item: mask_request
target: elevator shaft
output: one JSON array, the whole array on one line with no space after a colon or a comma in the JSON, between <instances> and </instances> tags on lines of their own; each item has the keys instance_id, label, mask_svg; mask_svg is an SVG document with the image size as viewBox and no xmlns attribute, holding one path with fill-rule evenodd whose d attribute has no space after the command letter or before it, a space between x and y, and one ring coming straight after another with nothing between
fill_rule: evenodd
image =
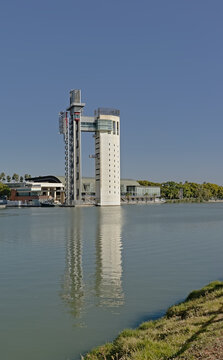
<instances>
[{"instance_id":1,"label":"elevator shaft","mask_svg":"<svg viewBox=\"0 0 223 360\"><path fill-rule=\"evenodd\" d=\"M67 109L70 113L68 137L69 135L69 173L67 181L69 184L69 192L67 200L66 198L67 205L76 205L81 204L82 200L82 189L81 154L81 117L83 108L85 104L81 104L81 90L70 90L70 107Z\"/></svg>"}]
</instances>

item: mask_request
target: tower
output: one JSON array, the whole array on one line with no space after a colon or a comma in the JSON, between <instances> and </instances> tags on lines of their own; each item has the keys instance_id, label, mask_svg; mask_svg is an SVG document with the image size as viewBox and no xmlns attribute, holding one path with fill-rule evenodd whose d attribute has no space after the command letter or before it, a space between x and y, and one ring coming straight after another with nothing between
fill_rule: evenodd
<instances>
[{"instance_id":1,"label":"tower","mask_svg":"<svg viewBox=\"0 0 223 360\"><path fill-rule=\"evenodd\" d=\"M81 103L81 90L70 90L70 105L67 110L70 114L68 118L68 112L60 112L59 117L59 132L64 135L65 147L65 185L66 205L76 205L81 203L82 199L81 193L82 189L81 159L81 118L82 110L85 104Z\"/></svg>"},{"instance_id":2,"label":"tower","mask_svg":"<svg viewBox=\"0 0 223 360\"><path fill-rule=\"evenodd\" d=\"M81 118L82 110L85 105L81 103L81 90L70 90L70 106L67 110L70 112L69 127L69 155L70 153L69 160L69 189L70 187L69 199L70 205L80 204L82 200L81 192L82 190L82 185L81 162Z\"/></svg>"},{"instance_id":3,"label":"tower","mask_svg":"<svg viewBox=\"0 0 223 360\"><path fill-rule=\"evenodd\" d=\"M59 117L59 125L60 133L64 135L65 147L65 183L66 205L76 205L81 204L82 200L81 148L81 132L95 132L95 155L93 155L95 161L96 205L102 206L111 205L120 205L120 111L115 109L103 108L99 108L95 112L95 116L82 116L83 107L86 105L81 102L81 90L70 90L70 105L67 110L70 114L68 119L68 112L60 112Z\"/></svg>"},{"instance_id":4,"label":"tower","mask_svg":"<svg viewBox=\"0 0 223 360\"><path fill-rule=\"evenodd\" d=\"M95 135L95 171L96 193L96 204L101 206L106 205L120 205L120 123L119 110L102 108L99 108L95 113L96 130Z\"/></svg>"}]
</instances>

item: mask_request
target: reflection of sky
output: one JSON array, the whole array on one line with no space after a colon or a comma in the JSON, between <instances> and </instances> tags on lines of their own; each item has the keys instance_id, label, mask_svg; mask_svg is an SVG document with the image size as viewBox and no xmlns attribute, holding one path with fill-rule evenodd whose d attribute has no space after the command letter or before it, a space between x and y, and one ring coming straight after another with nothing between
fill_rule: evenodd
<instances>
[{"instance_id":1,"label":"reflection of sky","mask_svg":"<svg viewBox=\"0 0 223 360\"><path fill-rule=\"evenodd\" d=\"M122 207L107 207L105 208L99 208L99 212L98 231L96 241L96 295L100 298L99 303L100 305L109 306L118 306L124 304L124 296L122 288L122 260L121 256L122 244L121 240L122 232Z\"/></svg>"},{"instance_id":2,"label":"reflection of sky","mask_svg":"<svg viewBox=\"0 0 223 360\"><path fill-rule=\"evenodd\" d=\"M100 306L109 307L116 307L124 304L124 297L122 287L122 262L121 255L122 246L121 237L123 216L121 207L108 207L106 208L98 208L97 211L96 223L94 229L95 238L94 242L96 249L96 257L94 277L95 291L95 295L98 299ZM62 298L69 306L74 317L80 317L88 296L92 296L92 292L88 294L86 281L90 281L91 274L86 273L85 284L83 277L84 270L82 261L83 255L83 242L87 242L87 239L83 239L83 218L85 214L84 209L78 208L69 213L71 217L66 232L67 241L66 250L66 268L64 276L63 285Z\"/></svg>"}]
</instances>

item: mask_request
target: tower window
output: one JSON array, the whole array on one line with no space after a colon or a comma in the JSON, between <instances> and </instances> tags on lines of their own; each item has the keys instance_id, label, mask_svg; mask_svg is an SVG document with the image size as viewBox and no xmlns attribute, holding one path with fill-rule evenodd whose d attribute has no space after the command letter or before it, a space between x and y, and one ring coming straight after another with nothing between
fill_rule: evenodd
<instances>
[{"instance_id":1,"label":"tower window","mask_svg":"<svg viewBox=\"0 0 223 360\"><path fill-rule=\"evenodd\" d=\"M116 123L117 122L113 121L113 134L116 134Z\"/></svg>"}]
</instances>

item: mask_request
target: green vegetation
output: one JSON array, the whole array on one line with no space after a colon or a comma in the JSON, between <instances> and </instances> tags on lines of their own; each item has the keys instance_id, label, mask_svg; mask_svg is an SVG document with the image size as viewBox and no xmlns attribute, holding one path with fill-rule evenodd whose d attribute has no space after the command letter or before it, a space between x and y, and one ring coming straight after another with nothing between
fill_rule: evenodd
<instances>
[{"instance_id":1,"label":"green vegetation","mask_svg":"<svg viewBox=\"0 0 223 360\"><path fill-rule=\"evenodd\" d=\"M3 197L7 196L8 198L10 195L10 190L8 186L0 182L0 198Z\"/></svg>"},{"instance_id":2,"label":"green vegetation","mask_svg":"<svg viewBox=\"0 0 223 360\"><path fill-rule=\"evenodd\" d=\"M30 174L26 174L23 176L18 175L20 174L14 173L12 176L8 175L7 175L3 172L1 172L0 175L0 181L4 181L2 182L8 181L6 182L10 183L12 179L14 183L15 182L23 182L25 178L25 180L26 180L32 177L31 176Z\"/></svg>"},{"instance_id":3,"label":"green vegetation","mask_svg":"<svg viewBox=\"0 0 223 360\"><path fill-rule=\"evenodd\" d=\"M159 186L161 189L161 197L172 200L173 199L181 199L179 200L188 199L194 199L198 201L198 202L203 201L207 201L211 199L217 200L218 199L223 199L223 186L218 186L220 185L210 183L206 183L200 184L192 182L179 183L172 181L161 183L156 183L145 180L139 180L140 185L145 186Z\"/></svg>"},{"instance_id":4,"label":"green vegetation","mask_svg":"<svg viewBox=\"0 0 223 360\"><path fill-rule=\"evenodd\" d=\"M142 324L136 329L128 329L123 331L113 342L97 348L93 350L81 359L90 360L165 360L179 359L183 360L202 359L218 359L217 355L223 351L223 282L217 281L211 283L200 290L194 291L189 295L185 301L168 309L166 315L162 318L155 321L149 321Z\"/></svg>"},{"instance_id":5,"label":"green vegetation","mask_svg":"<svg viewBox=\"0 0 223 360\"><path fill-rule=\"evenodd\" d=\"M12 177L12 180L17 183L19 182L19 175L15 173L14 173Z\"/></svg>"},{"instance_id":6,"label":"green vegetation","mask_svg":"<svg viewBox=\"0 0 223 360\"><path fill-rule=\"evenodd\" d=\"M6 176L4 172L1 172L0 175L0 181L5 181L6 180Z\"/></svg>"}]
</instances>

